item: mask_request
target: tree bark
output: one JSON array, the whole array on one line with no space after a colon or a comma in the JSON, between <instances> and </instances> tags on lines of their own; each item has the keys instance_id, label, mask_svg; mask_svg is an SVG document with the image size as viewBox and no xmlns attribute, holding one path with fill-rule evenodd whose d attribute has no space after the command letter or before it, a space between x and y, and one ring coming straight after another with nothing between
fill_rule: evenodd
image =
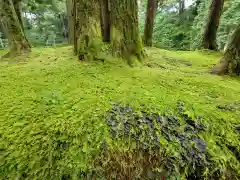
<instances>
[{"instance_id":1,"label":"tree bark","mask_svg":"<svg viewBox=\"0 0 240 180\"><path fill-rule=\"evenodd\" d=\"M74 44L74 49L80 60L89 59L95 58L97 51L97 43L101 38L100 17L100 4L99 0L75 0L74 6L76 9L74 10L75 15Z\"/></svg>"},{"instance_id":2,"label":"tree bark","mask_svg":"<svg viewBox=\"0 0 240 180\"><path fill-rule=\"evenodd\" d=\"M30 46L31 46L30 43L26 37L25 31L24 30L24 26L22 18L22 9L21 5L22 1L20 0L13 0L13 2L14 8L20 23L22 29L24 34L24 36L26 40L29 45Z\"/></svg>"},{"instance_id":3,"label":"tree bark","mask_svg":"<svg viewBox=\"0 0 240 180\"><path fill-rule=\"evenodd\" d=\"M74 5L74 0L66 0L67 14L68 24L67 22L68 26L68 43L70 44L74 44L74 8L73 3Z\"/></svg>"},{"instance_id":4,"label":"tree bark","mask_svg":"<svg viewBox=\"0 0 240 180\"><path fill-rule=\"evenodd\" d=\"M205 28L203 39L203 45L202 43L203 48L213 50L217 50L217 47L216 36L219 25L220 19L222 13L224 2L224 0L212 0L212 3L210 7L210 10L207 24Z\"/></svg>"},{"instance_id":5,"label":"tree bark","mask_svg":"<svg viewBox=\"0 0 240 180\"><path fill-rule=\"evenodd\" d=\"M148 0L147 10L146 15L145 25L143 41L146 46L152 46L152 38L154 22L155 17L157 8L157 0Z\"/></svg>"},{"instance_id":6,"label":"tree bark","mask_svg":"<svg viewBox=\"0 0 240 180\"><path fill-rule=\"evenodd\" d=\"M102 38L104 42L110 42L110 17L109 4L108 0L101 0L101 4L100 2L101 8L101 24Z\"/></svg>"},{"instance_id":7,"label":"tree bark","mask_svg":"<svg viewBox=\"0 0 240 180\"><path fill-rule=\"evenodd\" d=\"M10 50L9 54L10 56L14 56L27 53L31 51L31 48L25 36L23 26L21 23L19 16L18 18L18 13L20 12L16 12L13 1L11 0L2 0L3 12L3 14L6 20L6 26L8 33L8 37L10 46Z\"/></svg>"},{"instance_id":8,"label":"tree bark","mask_svg":"<svg viewBox=\"0 0 240 180\"><path fill-rule=\"evenodd\" d=\"M137 0L111 0L110 4L110 8L111 36L110 34L111 39L111 43L113 55L122 57L128 60L128 63L131 63L132 59L131 56L136 56L139 60L142 59L143 53L143 49L141 39L139 34L138 19L138 5Z\"/></svg>"},{"instance_id":9,"label":"tree bark","mask_svg":"<svg viewBox=\"0 0 240 180\"><path fill-rule=\"evenodd\" d=\"M212 73L216 74L221 75L228 73L239 75L240 75L240 24L234 32L228 44L228 46L225 52L223 57L217 65L212 69Z\"/></svg>"},{"instance_id":10,"label":"tree bark","mask_svg":"<svg viewBox=\"0 0 240 180\"><path fill-rule=\"evenodd\" d=\"M13 3L15 10L16 13L18 18L21 25L21 28L24 29L22 18L21 2L21 0L12 0L13 2Z\"/></svg>"}]
</instances>

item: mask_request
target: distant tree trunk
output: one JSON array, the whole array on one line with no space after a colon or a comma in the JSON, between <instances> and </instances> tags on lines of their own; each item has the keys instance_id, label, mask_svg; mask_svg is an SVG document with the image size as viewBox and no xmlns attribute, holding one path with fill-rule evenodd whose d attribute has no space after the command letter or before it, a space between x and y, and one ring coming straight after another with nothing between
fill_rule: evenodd
<instances>
[{"instance_id":1,"label":"distant tree trunk","mask_svg":"<svg viewBox=\"0 0 240 180\"><path fill-rule=\"evenodd\" d=\"M74 26L75 24L74 35L74 49L80 60L89 59L95 58L94 50L96 46L96 41L100 40L101 38L100 17L100 4L99 0L75 0L74 5L76 9L75 14L75 21Z\"/></svg>"},{"instance_id":2,"label":"distant tree trunk","mask_svg":"<svg viewBox=\"0 0 240 180\"><path fill-rule=\"evenodd\" d=\"M138 19L138 5L137 0L111 0L110 3L110 7L111 11L110 15L111 21L111 42L113 54L114 55L120 56L127 59L130 64L131 62L131 58L132 56L136 56L139 60L142 59L143 53L142 44L141 39L139 34Z\"/></svg>"},{"instance_id":3,"label":"distant tree trunk","mask_svg":"<svg viewBox=\"0 0 240 180\"><path fill-rule=\"evenodd\" d=\"M145 24L144 34L143 41L146 46L152 46L152 38L154 22L155 17L157 8L157 4L158 0L148 0L147 10Z\"/></svg>"},{"instance_id":4,"label":"distant tree trunk","mask_svg":"<svg viewBox=\"0 0 240 180\"><path fill-rule=\"evenodd\" d=\"M200 6L201 0L196 0L194 9L193 10L193 14L195 18L198 14L199 4Z\"/></svg>"},{"instance_id":5,"label":"distant tree trunk","mask_svg":"<svg viewBox=\"0 0 240 180\"><path fill-rule=\"evenodd\" d=\"M31 48L25 36L23 27L21 23L20 19L18 16L19 12L17 13L15 9L14 4L12 0L2 0L3 2L2 4L3 14L6 20L6 28L8 32L8 36L10 47L10 51L8 55L13 56L20 55L18 54L23 54L27 53L31 51Z\"/></svg>"},{"instance_id":6,"label":"distant tree trunk","mask_svg":"<svg viewBox=\"0 0 240 180\"><path fill-rule=\"evenodd\" d=\"M66 0L67 14L68 24L67 22L68 26L68 43L70 44L74 44L74 8L73 3L74 5L74 0Z\"/></svg>"},{"instance_id":7,"label":"distant tree trunk","mask_svg":"<svg viewBox=\"0 0 240 180\"><path fill-rule=\"evenodd\" d=\"M0 16L2 19L0 22L1 22L1 26L0 24L1 28L1 29L5 38L8 38L8 32L6 26L6 22L3 16Z\"/></svg>"},{"instance_id":8,"label":"distant tree trunk","mask_svg":"<svg viewBox=\"0 0 240 180\"><path fill-rule=\"evenodd\" d=\"M108 0L101 0L101 4L100 2L101 8L101 25L102 37L104 42L110 42L110 17L109 4Z\"/></svg>"},{"instance_id":9,"label":"distant tree trunk","mask_svg":"<svg viewBox=\"0 0 240 180\"><path fill-rule=\"evenodd\" d=\"M212 0L212 3L210 9L207 25L206 25L203 38L203 48L213 50L217 50L216 36L219 25L219 23L223 7L224 3L224 0Z\"/></svg>"},{"instance_id":10,"label":"distant tree trunk","mask_svg":"<svg viewBox=\"0 0 240 180\"><path fill-rule=\"evenodd\" d=\"M223 57L217 65L212 69L212 73L216 74L221 75L228 73L237 74L235 75L240 75L240 26L238 26L238 27L234 32L228 44L228 46L225 52Z\"/></svg>"},{"instance_id":11,"label":"distant tree trunk","mask_svg":"<svg viewBox=\"0 0 240 180\"><path fill-rule=\"evenodd\" d=\"M185 8L185 0L179 0L179 15L180 17L183 13Z\"/></svg>"},{"instance_id":12,"label":"distant tree trunk","mask_svg":"<svg viewBox=\"0 0 240 180\"><path fill-rule=\"evenodd\" d=\"M143 18L144 17L144 13L145 9L143 4L143 0L138 0L139 14L140 18Z\"/></svg>"},{"instance_id":13,"label":"distant tree trunk","mask_svg":"<svg viewBox=\"0 0 240 180\"><path fill-rule=\"evenodd\" d=\"M143 7L143 2L142 1L144 0L138 0L138 5L140 10L144 10Z\"/></svg>"}]
</instances>

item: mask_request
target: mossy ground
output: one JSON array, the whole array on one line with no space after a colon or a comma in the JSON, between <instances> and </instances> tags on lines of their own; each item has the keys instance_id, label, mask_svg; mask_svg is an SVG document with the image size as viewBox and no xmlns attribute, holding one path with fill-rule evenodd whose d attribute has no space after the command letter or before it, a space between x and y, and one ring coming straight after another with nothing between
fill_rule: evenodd
<instances>
[{"instance_id":1,"label":"mossy ground","mask_svg":"<svg viewBox=\"0 0 240 180\"><path fill-rule=\"evenodd\" d=\"M80 62L72 55L72 47L61 47L57 48L35 48L30 57L25 61L16 59L7 61L0 60L0 164L0 177L31 179L59 179L70 174L75 177L93 166L93 157L98 154L103 141L109 137L109 132L104 120L106 111L111 108L112 103L119 102L137 107L142 103L150 107L155 106L166 107L170 113L175 111L177 101L181 101L197 115L202 117L203 122L208 126L208 130L201 135L207 143L207 147L215 162L223 166L229 166L239 170L239 163L234 154L225 146L220 146L216 144L229 144L240 150L240 143L239 136L234 130L234 126L240 123L240 81L239 77L221 76L216 76L209 73L212 66L219 61L221 54L204 51L200 52L177 52L161 50L155 48L145 49L148 55L142 65L132 68L127 65L120 60L107 57L104 63L100 61L86 62ZM222 109L217 106L228 106L233 105L233 109Z\"/></svg>"}]
</instances>

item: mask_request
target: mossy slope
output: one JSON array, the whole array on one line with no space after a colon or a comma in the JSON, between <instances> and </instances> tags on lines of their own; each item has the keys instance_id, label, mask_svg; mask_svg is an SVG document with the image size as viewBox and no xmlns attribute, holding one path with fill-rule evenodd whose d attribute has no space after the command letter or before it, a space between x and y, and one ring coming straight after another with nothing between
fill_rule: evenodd
<instances>
[{"instance_id":1,"label":"mossy slope","mask_svg":"<svg viewBox=\"0 0 240 180\"><path fill-rule=\"evenodd\" d=\"M32 179L60 179L70 174L75 177L91 168L94 155L98 154L103 142L109 135L104 119L106 111L111 108L111 103L118 102L136 107L143 103L149 107L158 106L167 108L169 112L175 112L176 103L180 100L197 115L202 117L203 122L208 126L208 131L201 135L207 143L207 147L212 156L214 161L224 167L229 166L239 170L239 163L234 154L225 146L220 146L216 144L228 144L240 149L239 135L235 132L233 127L240 123L240 79L235 77L210 75L209 70L213 64L219 62L220 54L208 52L173 52L152 48L147 50L148 56L142 66L132 68L126 65L120 60L107 57L105 63L99 62L80 62L73 56L71 47L63 47L59 48L41 48L35 49L28 61L17 63L12 60L10 64L5 61L0 61L0 161L1 165L0 172L1 177ZM223 108L229 106L233 108Z\"/></svg>"}]
</instances>

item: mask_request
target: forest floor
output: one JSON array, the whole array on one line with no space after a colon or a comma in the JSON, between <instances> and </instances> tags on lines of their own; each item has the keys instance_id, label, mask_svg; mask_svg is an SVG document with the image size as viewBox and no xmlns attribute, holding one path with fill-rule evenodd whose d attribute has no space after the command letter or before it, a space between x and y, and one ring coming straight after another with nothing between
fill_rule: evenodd
<instances>
[{"instance_id":1,"label":"forest floor","mask_svg":"<svg viewBox=\"0 0 240 180\"><path fill-rule=\"evenodd\" d=\"M105 61L83 62L77 61L72 52L71 47L62 47L58 48L35 48L32 54L26 61L14 59L6 61L0 60L0 177L20 178L54 179L67 178L71 176L78 176L82 172L93 167L93 158L98 154L103 142L110 141L109 129L105 121L107 111L112 108L112 103L120 103L137 109L143 104L148 108L157 106L171 114L177 113L176 109L178 102L184 103L185 113L190 117L200 117L207 129L199 135L205 142L212 161L220 167L229 167L239 172L240 166L239 158L240 142L239 135L235 129L240 123L240 77L218 76L209 73L212 66L219 61L222 54L205 51L187 52L162 50L154 48L145 49L148 55L142 64L135 67L130 67L120 60L107 57ZM165 147L174 148L166 143ZM79 170L76 175L75 169ZM170 153L174 153L173 149Z\"/></svg>"}]
</instances>

